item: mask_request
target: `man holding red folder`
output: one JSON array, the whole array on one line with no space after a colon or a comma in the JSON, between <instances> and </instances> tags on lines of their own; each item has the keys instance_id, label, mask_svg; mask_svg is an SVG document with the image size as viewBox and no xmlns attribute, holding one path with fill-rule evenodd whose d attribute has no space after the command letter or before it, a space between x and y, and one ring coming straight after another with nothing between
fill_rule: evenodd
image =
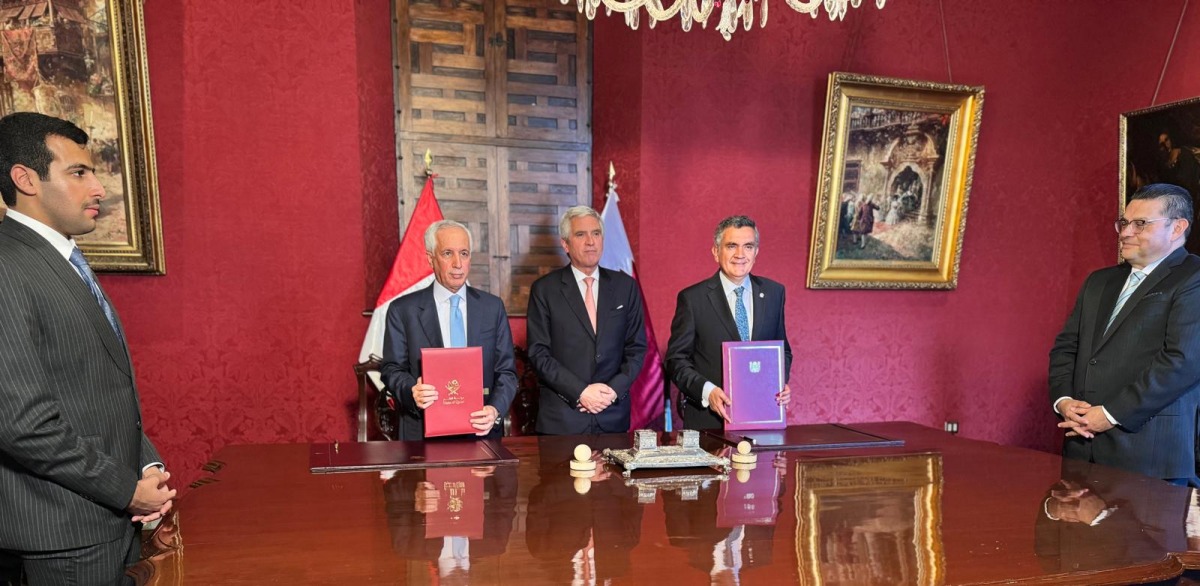
<instances>
[{"instance_id":1,"label":"man holding red folder","mask_svg":"<svg viewBox=\"0 0 1200 586\"><path fill-rule=\"evenodd\" d=\"M759 235L755 222L746 216L731 216L721 221L715 232L712 253L720 269L715 275L685 289L679 293L665 360L665 369L671 381L680 389L684 424L685 429L721 429L729 419L730 398L719 385L723 383L722 343L727 341L782 340L784 344L784 381L790 371L792 356L784 319L785 290L782 284L749 273L757 258ZM776 398L780 405L790 402L790 390L786 385Z\"/></svg>"},{"instance_id":2,"label":"man holding red folder","mask_svg":"<svg viewBox=\"0 0 1200 586\"><path fill-rule=\"evenodd\" d=\"M425 243L435 280L430 286L396 299L388 310L381 375L388 390L394 393L399 402L398 440L408 441L424 439L424 412L442 398L436 388L422 382L421 349L429 348L482 347L483 387L489 390L484 399L483 409L470 413L470 423L477 435L499 437L502 431L501 419L508 411L516 391L516 381L512 337L503 303L500 298L466 285L473 243L471 235L464 225L453 221L444 220L432 224L425 233Z\"/></svg>"}]
</instances>

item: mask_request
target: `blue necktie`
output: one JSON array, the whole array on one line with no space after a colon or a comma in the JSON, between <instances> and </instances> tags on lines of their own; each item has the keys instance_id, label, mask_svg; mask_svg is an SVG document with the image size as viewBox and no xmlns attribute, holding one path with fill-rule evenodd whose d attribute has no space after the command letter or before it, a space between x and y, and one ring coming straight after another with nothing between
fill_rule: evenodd
<instances>
[{"instance_id":1,"label":"blue necktie","mask_svg":"<svg viewBox=\"0 0 1200 586\"><path fill-rule=\"evenodd\" d=\"M450 298L451 305L450 316L450 348L459 348L466 347L466 337L463 316L460 307L461 296L453 295Z\"/></svg>"},{"instance_id":2,"label":"blue necktie","mask_svg":"<svg viewBox=\"0 0 1200 586\"><path fill-rule=\"evenodd\" d=\"M119 339L124 343L123 335L114 311L100 288L95 276L79 248L75 246L69 258L70 262L78 270L83 281L89 288L93 296L99 304L107 320Z\"/></svg>"},{"instance_id":3,"label":"blue necktie","mask_svg":"<svg viewBox=\"0 0 1200 586\"><path fill-rule=\"evenodd\" d=\"M745 289L744 285L733 290L736 296L735 315L736 324L741 341L748 341L750 337L749 325L747 312L742 295Z\"/></svg>"},{"instance_id":4,"label":"blue necktie","mask_svg":"<svg viewBox=\"0 0 1200 586\"><path fill-rule=\"evenodd\" d=\"M1110 328L1115 319L1128 299L1136 289L1145 275L1142 271L1135 270L1130 273L1127 284L1119 296L1105 328L1105 333Z\"/></svg>"}]
</instances>

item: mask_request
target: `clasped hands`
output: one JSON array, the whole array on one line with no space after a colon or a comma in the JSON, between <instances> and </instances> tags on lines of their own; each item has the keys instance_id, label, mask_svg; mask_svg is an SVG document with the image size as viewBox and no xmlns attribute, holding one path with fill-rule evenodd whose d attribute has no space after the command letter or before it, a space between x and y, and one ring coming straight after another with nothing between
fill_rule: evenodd
<instances>
[{"instance_id":1,"label":"clasped hands","mask_svg":"<svg viewBox=\"0 0 1200 586\"><path fill-rule=\"evenodd\" d=\"M729 411L729 406L732 405L732 401L724 391L719 387L714 387L708 396L709 408L726 422L730 422ZM790 401L790 387L785 384L783 390L776 394L777 403L782 406L786 406Z\"/></svg>"},{"instance_id":2,"label":"clasped hands","mask_svg":"<svg viewBox=\"0 0 1200 586\"><path fill-rule=\"evenodd\" d=\"M1094 438L1096 434L1105 432L1113 427L1101 406L1093 406L1086 402L1074 399L1063 399L1056 405L1059 412L1065 420L1057 424L1058 427L1066 430L1066 437L1079 436L1090 439Z\"/></svg>"},{"instance_id":3,"label":"clasped hands","mask_svg":"<svg viewBox=\"0 0 1200 586\"><path fill-rule=\"evenodd\" d=\"M483 408L470 414L470 424L477 430L476 435L481 436L488 434L499 418L498 410L490 405L485 405ZM434 404L439 398L439 393L433 385L423 384L422 378L418 378L411 390L414 402L419 409L424 410Z\"/></svg>"},{"instance_id":4,"label":"clasped hands","mask_svg":"<svg viewBox=\"0 0 1200 586\"><path fill-rule=\"evenodd\" d=\"M611 405L616 401L618 397L616 392L608 385L601 383L592 383L583 390L578 401L578 410L585 413L598 414Z\"/></svg>"},{"instance_id":5,"label":"clasped hands","mask_svg":"<svg viewBox=\"0 0 1200 586\"><path fill-rule=\"evenodd\" d=\"M141 480L137 483L133 497L126 510L133 514L132 521L136 523L148 523L159 519L171 510L176 491L168 487L166 483L171 474L162 470L156 466L152 466L143 471Z\"/></svg>"}]
</instances>

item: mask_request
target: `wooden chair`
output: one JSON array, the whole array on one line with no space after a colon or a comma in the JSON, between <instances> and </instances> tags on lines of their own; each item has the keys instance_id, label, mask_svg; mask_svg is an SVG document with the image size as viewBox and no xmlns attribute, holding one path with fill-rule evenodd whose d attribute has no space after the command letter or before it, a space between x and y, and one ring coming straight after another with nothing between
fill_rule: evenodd
<instances>
[{"instance_id":1,"label":"wooden chair","mask_svg":"<svg viewBox=\"0 0 1200 586\"><path fill-rule=\"evenodd\" d=\"M380 357L371 355L367 361L355 365L354 370L358 380L357 437L358 442L385 440L394 440L396 436L396 413L388 404L386 395L378 390L371 377L372 373L378 374L381 361Z\"/></svg>"}]
</instances>

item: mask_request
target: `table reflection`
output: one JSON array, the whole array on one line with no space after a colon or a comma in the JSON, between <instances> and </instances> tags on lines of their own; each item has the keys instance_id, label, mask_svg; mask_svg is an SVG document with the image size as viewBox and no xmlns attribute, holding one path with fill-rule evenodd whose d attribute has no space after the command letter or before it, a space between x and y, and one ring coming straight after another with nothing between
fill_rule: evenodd
<instances>
[{"instance_id":1,"label":"table reflection","mask_svg":"<svg viewBox=\"0 0 1200 586\"><path fill-rule=\"evenodd\" d=\"M513 466L434 468L398 474L383 473L385 507L392 548L396 555L405 559L425 561L443 584L466 584L470 582L471 561L502 554L506 551L513 524L517 498L517 468Z\"/></svg>"},{"instance_id":2,"label":"table reflection","mask_svg":"<svg viewBox=\"0 0 1200 586\"><path fill-rule=\"evenodd\" d=\"M574 445L556 438L538 437L539 482L530 492L525 532L526 544L531 555L542 561L553 583L593 584L606 582L629 574L631 552L639 543L643 508L638 504L636 488L626 487L620 480L620 471L602 463L591 478L573 478L566 472ZM598 436L587 440L594 451L629 447L625 436Z\"/></svg>"},{"instance_id":3,"label":"table reflection","mask_svg":"<svg viewBox=\"0 0 1200 586\"><path fill-rule=\"evenodd\" d=\"M772 564L776 521L782 504L786 460L778 452L759 452L759 464L752 469L734 469L726 481L708 480L698 483L694 490L686 489L661 492L669 544L687 551L688 565L710 575L710 584L737 584L741 582L743 571Z\"/></svg>"},{"instance_id":4,"label":"table reflection","mask_svg":"<svg viewBox=\"0 0 1200 586\"><path fill-rule=\"evenodd\" d=\"M1182 552L1189 548L1183 522L1193 492L1189 488L1164 486L1159 490L1147 490L1147 483L1160 484L1155 480L1131 481L1130 477L1117 474L1110 468L1075 460L1063 460L1060 479L1048 488L1044 500L1037 506L1035 527L1035 551L1044 570L1055 572L1069 572L1110 569L1134 562L1161 558L1165 552Z\"/></svg>"},{"instance_id":5,"label":"table reflection","mask_svg":"<svg viewBox=\"0 0 1200 586\"><path fill-rule=\"evenodd\" d=\"M853 458L799 462L797 466L796 506L798 517L796 544L800 568L801 583L863 585L940 584L944 582L944 563L941 536L941 501L942 479L941 456L937 454L918 454L895 457Z\"/></svg>"}]
</instances>

